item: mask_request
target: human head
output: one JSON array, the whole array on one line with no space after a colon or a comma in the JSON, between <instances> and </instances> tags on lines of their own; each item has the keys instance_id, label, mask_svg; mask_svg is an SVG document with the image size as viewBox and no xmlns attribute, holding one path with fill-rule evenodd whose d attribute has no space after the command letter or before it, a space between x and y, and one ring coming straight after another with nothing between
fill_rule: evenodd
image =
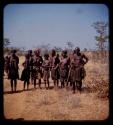
<instances>
[{"instance_id":1,"label":"human head","mask_svg":"<svg viewBox=\"0 0 113 125\"><path fill-rule=\"evenodd\" d=\"M25 58L28 59L29 59L29 54L25 54Z\"/></svg>"},{"instance_id":2,"label":"human head","mask_svg":"<svg viewBox=\"0 0 113 125\"><path fill-rule=\"evenodd\" d=\"M51 54L53 56L57 55L56 54L56 52L53 48Z\"/></svg>"},{"instance_id":3,"label":"human head","mask_svg":"<svg viewBox=\"0 0 113 125\"><path fill-rule=\"evenodd\" d=\"M59 54L55 55L59 58Z\"/></svg>"},{"instance_id":4,"label":"human head","mask_svg":"<svg viewBox=\"0 0 113 125\"><path fill-rule=\"evenodd\" d=\"M80 52L80 48L78 47L76 47L75 50L76 53L79 53Z\"/></svg>"},{"instance_id":5,"label":"human head","mask_svg":"<svg viewBox=\"0 0 113 125\"><path fill-rule=\"evenodd\" d=\"M47 52L45 55L44 53L44 58L47 59L49 58L49 54Z\"/></svg>"},{"instance_id":6,"label":"human head","mask_svg":"<svg viewBox=\"0 0 113 125\"><path fill-rule=\"evenodd\" d=\"M40 50L38 49L34 51L35 55L38 56L40 55Z\"/></svg>"},{"instance_id":7,"label":"human head","mask_svg":"<svg viewBox=\"0 0 113 125\"><path fill-rule=\"evenodd\" d=\"M65 59L67 56L67 50L63 50L62 53L62 55Z\"/></svg>"},{"instance_id":8,"label":"human head","mask_svg":"<svg viewBox=\"0 0 113 125\"><path fill-rule=\"evenodd\" d=\"M18 50L12 50L11 52L13 57L14 55L15 57L15 55L17 51Z\"/></svg>"},{"instance_id":9,"label":"human head","mask_svg":"<svg viewBox=\"0 0 113 125\"><path fill-rule=\"evenodd\" d=\"M32 50L28 50L28 54L31 55L32 54Z\"/></svg>"},{"instance_id":10,"label":"human head","mask_svg":"<svg viewBox=\"0 0 113 125\"><path fill-rule=\"evenodd\" d=\"M73 54L78 53L80 53L80 48L78 47L77 46L73 52Z\"/></svg>"}]
</instances>

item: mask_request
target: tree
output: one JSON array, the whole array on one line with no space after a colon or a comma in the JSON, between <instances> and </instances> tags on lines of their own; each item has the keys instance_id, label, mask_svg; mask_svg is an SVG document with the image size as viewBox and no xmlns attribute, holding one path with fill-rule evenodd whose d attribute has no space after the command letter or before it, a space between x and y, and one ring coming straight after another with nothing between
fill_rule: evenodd
<instances>
[{"instance_id":1,"label":"tree","mask_svg":"<svg viewBox=\"0 0 113 125\"><path fill-rule=\"evenodd\" d=\"M95 37L95 38L97 42L97 44L96 44L98 48L101 52L101 54L103 54L103 50L104 51L106 47L105 48L105 44L108 40L107 27L108 29L108 23L102 22L95 22L95 24L94 22L92 26L97 30L95 31L99 34L96 36Z\"/></svg>"},{"instance_id":2,"label":"tree","mask_svg":"<svg viewBox=\"0 0 113 125\"><path fill-rule=\"evenodd\" d=\"M87 48L83 48L85 49L82 51L86 52L87 50Z\"/></svg>"},{"instance_id":3,"label":"tree","mask_svg":"<svg viewBox=\"0 0 113 125\"><path fill-rule=\"evenodd\" d=\"M55 46L55 48L54 46L55 51L60 52L62 51L62 48L60 47Z\"/></svg>"},{"instance_id":4,"label":"tree","mask_svg":"<svg viewBox=\"0 0 113 125\"><path fill-rule=\"evenodd\" d=\"M3 46L4 50L3 48L4 52L5 53L9 53L10 52L10 48L8 47L10 44L10 40L8 38L4 38L3 41Z\"/></svg>"},{"instance_id":5,"label":"tree","mask_svg":"<svg viewBox=\"0 0 113 125\"><path fill-rule=\"evenodd\" d=\"M40 49L41 50L41 54L44 55L45 53L49 53L50 45L51 44L42 44L43 45L39 45L37 48L36 46L36 49Z\"/></svg>"},{"instance_id":6,"label":"tree","mask_svg":"<svg viewBox=\"0 0 113 125\"><path fill-rule=\"evenodd\" d=\"M97 44L96 44L98 48L99 51L97 51L97 56L100 60L101 59L102 62L105 62L107 57L106 52L106 44L108 41L108 23L106 22L98 22L100 21L93 23L92 27L93 26L95 28L98 35L96 36L95 37L95 38L97 42Z\"/></svg>"},{"instance_id":7,"label":"tree","mask_svg":"<svg viewBox=\"0 0 113 125\"><path fill-rule=\"evenodd\" d=\"M4 38L4 45L3 43L5 49L6 48L10 45L10 40L8 38Z\"/></svg>"},{"instance_id":8,"label":"tree","mask_svg":"<svg viewBox=\"0 0 113 125\"><path fill-rule=\"evenodd\" d=\"M67 45L69 50L72 50L74 45L73 44L72 42L68 42L66 43Z\"/></svg>"}]
</instances>

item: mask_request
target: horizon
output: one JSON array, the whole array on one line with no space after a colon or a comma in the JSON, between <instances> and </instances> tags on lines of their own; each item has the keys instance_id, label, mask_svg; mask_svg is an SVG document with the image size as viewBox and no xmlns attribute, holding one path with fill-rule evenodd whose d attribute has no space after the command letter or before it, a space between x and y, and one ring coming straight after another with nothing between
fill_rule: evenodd
<instances>
[{"instance_id":1,"label":"horizon","mask_svg":"<svg viewBox=\"0 0 113 125\"><path fill-rule=\"evenodd\" d=\"M4 9L4 24L3 22L4 28L4 38L9 38L11 45L9 46L17 47L22 48L20 47L25 47L25 49L32 49L40 46L49 44L49 47L52 48L57 47L66 48L66 43L68 42L72 42L74 46L72 47L74 48L78 46L83 50L85 48L89 50L90 49L96 49L96 41L94 37L96 34L97 36L96 30L92 27L91 26L94 22L101 21L110 23L109 22L109 11L106 5L104 4L8 4ZM109 28L108 26L108 30L109 32Z\"/></svg>"}]
</instances>

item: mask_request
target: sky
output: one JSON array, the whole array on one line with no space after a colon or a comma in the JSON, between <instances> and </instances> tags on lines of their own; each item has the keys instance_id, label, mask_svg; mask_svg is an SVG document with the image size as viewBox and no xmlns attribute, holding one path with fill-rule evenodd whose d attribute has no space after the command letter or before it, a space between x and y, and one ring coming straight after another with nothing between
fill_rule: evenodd
<instances>
[{"instance_id":1,"label":"sky","mask_svg":"<svg viewBox=\"0 0 113 125\"><path fill-rule=\"evenodd\" d=\"M73 43L73 48L77 47L78 46L82 49L86 48L89 49L95 49L96 47L96 41L94 37L96 34L97 36L96 30L91 26L94 22L101 21L108 22L109 24L109 10L106 5L102 4L8 4L4 9L4 15L3 22L4 29L3 34L4 32L4 38L9 38L11 45L9 46L18 47L24 47L27 49L31 49L38 46L43 45L50 44L51 49L55 46L60 47L64 49L67 45L65 44L69 41Z\"/></svg>"}]
</instances>

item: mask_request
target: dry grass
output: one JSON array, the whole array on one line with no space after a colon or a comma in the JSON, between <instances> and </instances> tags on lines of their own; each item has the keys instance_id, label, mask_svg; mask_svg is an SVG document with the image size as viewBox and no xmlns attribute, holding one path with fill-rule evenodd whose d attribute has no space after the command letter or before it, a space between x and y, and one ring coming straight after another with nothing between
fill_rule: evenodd
<instances>
[{"instance_id":1,"label":"dry grass","mask_svg":"<svg viewBox=\"0 0 113 125\"><path fill-rule=\"evenodd\" d=\"M72 93L71 89L53 89L47 90L44 88L44 84L42 84L43 89L33 89L33 85L30 85L30 91L25 91L20 93L10 94L4 94L4 109L5 117L15 119L19 118L23 118L25 120L102 120L106 119L109 115L109 94L108 96L109 90L109 67L108 63L103 64L100 62L94 62L91 60L89 60L85 67L87 75L83 82L83 90L82 94L77 93L73 94ZM9 81L5 79L4 82L4 91L8 91L10 90ZM19 64L20 68L19 72L21 75L22 68L21 64L23 63L24 59L24 57L20 57L20 62ZM22 90L23 86L22 82L18 80L18 90ZM50 85L53 86L51 79L50 80ZM103 100L100 98L104 98Z\"/></svg>"},{"instance_id":2,"label":"dry grass","mask_svg":"<svg viewBox=\"0 0 113 125\"><path fill-rule=\"evenodd\" d=\"M87 75L84 81L86 87L89 88L90 92L98 92L97 96L100 97L106 97L104 98L108 97L109 89L109 64L107 63L103 64L100 62L94 63L91 61L89 61L87 65L86 64L85 68L87 72Z\"/></svg>"}]
</instances>

